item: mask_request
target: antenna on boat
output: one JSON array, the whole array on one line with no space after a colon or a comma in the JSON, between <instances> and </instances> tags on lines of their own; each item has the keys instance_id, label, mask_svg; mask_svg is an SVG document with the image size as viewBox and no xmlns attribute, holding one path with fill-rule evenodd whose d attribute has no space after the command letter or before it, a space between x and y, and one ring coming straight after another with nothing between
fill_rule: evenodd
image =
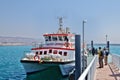
<instances>
[{"instance_id":1,"label":"antenna on boat","mask_svg":"<svg viewBox=\"0 0 120 80\"><path fill-rule=\"evenodd\" d=\"M62 17L60 17L59 20L59 25L61 29L63 25L62 26L63 20L62 22Z\"/></svg>"},{"instance_id":2,"label":"antenna on boat","mask_svg":"<svg viewBox=\"0 0 120 80\"><path fill-rule=\"evenodd\" d=\"M64 33L65 31L63 29L63 20L62 22L63 17L60 17L59 20L59 26L58 33Z\"/></svg>"}]
</instances>

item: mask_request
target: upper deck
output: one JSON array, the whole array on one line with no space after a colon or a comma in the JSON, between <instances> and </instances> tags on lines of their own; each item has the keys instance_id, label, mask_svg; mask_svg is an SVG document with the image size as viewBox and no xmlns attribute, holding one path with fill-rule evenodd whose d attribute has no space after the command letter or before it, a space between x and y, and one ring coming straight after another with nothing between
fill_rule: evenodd
<instances>
[{"instance_id":1,"label":"upper deck","mask_svg":"<svg viewBox=\"0 0 120 80\"><path fill-rule=\"evenodd\" d=\"M60 18L59 21L59 27L57 32L53 33L49 33L43 34L44 39L45 41L45 45L42 47L53 47L66 48L74 48L75 42L75 34L71 33L69 28L67 26L65 30L62 26L62 18Z\"/></svg>"}]
</instances>

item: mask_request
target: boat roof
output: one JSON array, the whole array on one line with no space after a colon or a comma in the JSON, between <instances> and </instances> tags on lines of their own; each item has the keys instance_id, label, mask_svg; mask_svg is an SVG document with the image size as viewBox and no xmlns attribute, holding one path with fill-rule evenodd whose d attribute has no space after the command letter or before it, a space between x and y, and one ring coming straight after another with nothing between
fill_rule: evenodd
<instances>
[{"instance_id":1,"label":"boat roof","mask_svg":"<svg viewBox=\"0 0 120 80\"><path fill-rule=\"evenodd\" d=\"M74 34L45 34L42 36L74 36Z\"/></svg>"}]
</instances>

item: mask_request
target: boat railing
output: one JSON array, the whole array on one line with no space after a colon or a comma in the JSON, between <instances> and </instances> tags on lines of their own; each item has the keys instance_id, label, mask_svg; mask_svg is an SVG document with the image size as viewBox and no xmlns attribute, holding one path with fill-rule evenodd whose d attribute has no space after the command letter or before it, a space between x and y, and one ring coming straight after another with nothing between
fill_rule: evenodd
<instances>
[{"instance_id":1,"label":"boat railing","mask_svg":"<svg viewBox=\"0 0 120 80\"><path fill-rule=\"evenodd\" d=\"M112 62L116 67L120 69L120 55L115 54L111 54L112 58Z\"/></svg>"},{"instance_id":2,"label":"boat railing","mask_svg":"<svg viewBox=\"0 0 120 80\"><path fill-rule=\"evenodd\" d=\"M91 62L84 71L81 75L78 80L94 80L94 76L96 68L97 60L97 55L95 55Z\"/></svg>"},{"instance_id":3,"label":"boat railing","mask_svg":"<svg viewBox=\"0 0 120 80\"><path fill-rule=\"evenodd\" d=\"M42 47L46 44L42 42L40 43L34 43L31 45L35 48Z\"/></svg>"},{"instance_id":4,"label":"boat railing","mask_svg":"<svg viewBox=\"0 0 120 80\"><path fill-rule=\"evenodd\" d=\"M24 51L21 57L21 59L26 57L26 55L31 53L31 51Z\"/></svg>"}]
</instances>

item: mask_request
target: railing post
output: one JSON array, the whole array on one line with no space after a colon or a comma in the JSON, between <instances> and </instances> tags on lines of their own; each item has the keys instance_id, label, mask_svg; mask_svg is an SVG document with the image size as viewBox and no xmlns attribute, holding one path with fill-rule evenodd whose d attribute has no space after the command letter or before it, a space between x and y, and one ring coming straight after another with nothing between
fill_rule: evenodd
<instances>
[{"instance_id":1,"label":"railing post","mask_svg":"<svg viewBox=\"0 0 120 80\"><path fill-rule=\"evenodd\" d=\"M109 44L110 44L108 40L107 43L108 53L110 53Z\"/></svg>"},{"instance_id":2,"label":"railing post","mask_svg":"<svg viewBox=\"0 0 120 80\"><path fill-rule=\"evenodd\" d=\"M118 56L118 68L120 71L120 56Z\"/></svg>"},{"instance_id":3,"label":"railing post","mask_svg":"<svg viewBox=\"0 0 120 80\"><path fill-rule=\"evenodd\" d=\"M80 78L81 72L81 48L80 39L80 35L75 35L75 80L78 80L79 76Z\"/></svg>"},{"instance_id":4,"label":"railing post","mask_svg":"<svg viewBox=\"0 0 120 80\"><path fill-rule=\"evenodd\" d=\"M91 49L93 49L93 41L91 41Z\"/></svg>"},{"instance_id":5,"label":"railing post","mask_svg":"<svg viewBox=\"0 0 120 80\"><path fill-rule=\"evenodd\" d=\"M81 75L78 80L87 80L85 79L89 80L93 80L94 79L94 75L96 67L97 59L97 55L95 55L91 62L87 67L83 73ZM87 74L88 76L86 79Z\"/></svg>"},{"instance_id":6,"label":"railing post","mask_svg":"<svg viewBox=\"0 0 120 80\"><path fill-rule=\"evenodd\" d=\"M120 55L115 54L111 54L112 58L112 62L116 67L120 69Z\"/></svg>"}]
</instances>

